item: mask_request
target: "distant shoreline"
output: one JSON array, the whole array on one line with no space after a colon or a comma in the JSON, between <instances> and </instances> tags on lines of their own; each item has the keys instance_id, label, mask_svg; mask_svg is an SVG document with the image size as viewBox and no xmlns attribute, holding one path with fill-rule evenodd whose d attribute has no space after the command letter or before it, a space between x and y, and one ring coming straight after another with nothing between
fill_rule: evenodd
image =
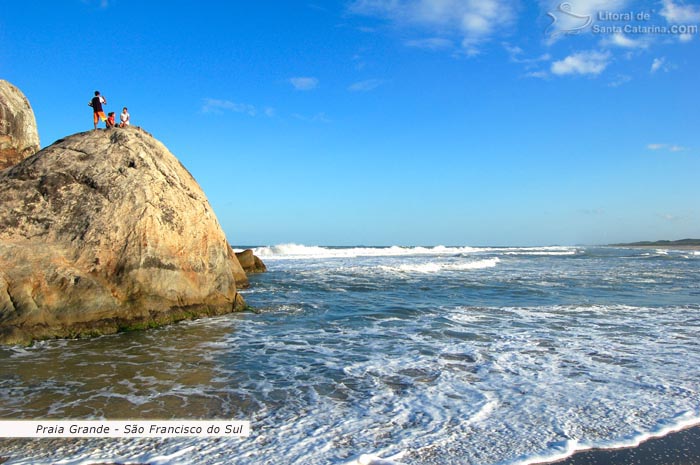
<instances>
[{"instance_id":1,"label":"distant shoreline","mask_svg":"<svg viewBox=\"0 0 700 465\"><path fill-rule=\"evenodd\" d=\"M625 243L609 244L609 246L618 247L628 247L651 248L671 248L683 250L700 250L700 239L683 239L672 241L667 240L651 241L645 241L630 243Z\"/></svg>"},{"instance_id":2,"label":"distant shoreline","mask_svg":"<svg viewBox=\"0 0 700 465\"><path fill-rule=\"evenodd\" d=\"M619 244L612 244L607 247L624 247L644 249L663 249L686 250L700 250L700 245L641 245Z\"/></svg>"}]
</instances>

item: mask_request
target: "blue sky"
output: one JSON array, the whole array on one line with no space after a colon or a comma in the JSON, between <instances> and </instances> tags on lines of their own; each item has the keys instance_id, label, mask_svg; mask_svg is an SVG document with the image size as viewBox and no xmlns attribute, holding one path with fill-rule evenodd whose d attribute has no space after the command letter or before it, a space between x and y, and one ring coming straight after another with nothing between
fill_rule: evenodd
<instances>
[{"instance_id":1,"label":"blue sky","mask_svg":"<svg viewBox=\"0 0 700 465\"><path fill-rule=\"evenodd\" d=\"M109 112L129 106L133 122L155 135L181 160L201 184L232 244L383 245L531 245L572 244L700 237L700 97L696 87L700 79L700 3L677 0L641 1L623 0L517 1L507 0L187 1L67 0L48 2L0 0L0 76L21 88L34 108L43 147L69 134L93 128L88 101L95 89L107 96Z\"/></svg>"}]
</instances>

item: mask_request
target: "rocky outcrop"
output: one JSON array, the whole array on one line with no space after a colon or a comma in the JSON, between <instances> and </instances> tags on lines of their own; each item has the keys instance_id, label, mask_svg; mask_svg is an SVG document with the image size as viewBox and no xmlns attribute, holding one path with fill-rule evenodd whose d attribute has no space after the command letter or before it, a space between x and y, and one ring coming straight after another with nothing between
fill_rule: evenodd
<instances>
[{"instance_id":1,"label":"rocky outcrop","mask_svg":"<svg viewBox=\"0 0 700 465\"><path fill-rule=\"evenodd\" d=\"M188 171L161 143L138 127L121 129L99 130L73 135L57 142L11 168L0 172L0 343L25 343L33 339L103 334L130 328L141 328L204 315L222 314L244 308L245 303L237 292L236 282L246 286L245 275L202 190Z\"/></svg>"},{"instance_id":2,"label":"rocky outcrop","mask_svg":"<svg viewBox=\"0 0 700 465\"><path fill-rule=\"evenodd\" d=\"M7 81L0 80L0 170L14 165L37 152L40 148L40 143L34 113L27 99L21 91Z\"/></svg>"},{"instance_id":3,"label":"rocky outcrop","mask_svg":"<svg viewBox=\"0 0 700 465\"><path fill-rule=\"evenodd\" d=\"M241 252L237 252L236 255L243 269L247 273L262 273L268 271L265 265L259 257L255 256L253 250L247 249Z\"/></svg>"}]
</instances>

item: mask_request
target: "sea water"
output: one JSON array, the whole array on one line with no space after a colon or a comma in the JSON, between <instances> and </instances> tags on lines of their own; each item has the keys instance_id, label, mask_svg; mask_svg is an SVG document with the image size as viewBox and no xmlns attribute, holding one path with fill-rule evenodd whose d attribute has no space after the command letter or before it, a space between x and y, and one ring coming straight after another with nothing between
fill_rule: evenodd
<instances>
[{"instance_id":1,"label":"sea water","mask_svg":"<svg viewBox=\"0 0 700 465\"><path fill-rule=\"evenodd\" d=\"M164 464L355 464L363 463L448 464L524 464L567 455L578 449L632 445L648 437L700 422L700 255L697 251L582 247L487 248L457 247L358 247L350 248L310 247L289 244L255 249L270 271L253 277L244 297L256 310L156 329L83 340L41 342L29 348L0 347L0 418L37 419L231 419L251 421L251 437L230 439L0 440L0 456L11 457L8 464L85 464L113 462Z\"/></svg>"}]
</instances>

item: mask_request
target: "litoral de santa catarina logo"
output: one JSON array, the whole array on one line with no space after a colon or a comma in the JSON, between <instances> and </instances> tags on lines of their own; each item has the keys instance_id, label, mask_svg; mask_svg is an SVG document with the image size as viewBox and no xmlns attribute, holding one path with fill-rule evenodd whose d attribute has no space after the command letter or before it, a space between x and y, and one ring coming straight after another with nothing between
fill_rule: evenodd
<instances>
[{"instance_id":1,"label":"litoral de santa catarina logo","mask_svg":"<svg viewBox=\"0 0 700 465\"><path fill-rule=\"evenodd\" d=\"M553 37L564 34L577 34L587 29L592 24L593 20L591 15L579 14L573 11L572 5L568 2L564 2L559 4L556 11L548 12L547 15L551 18L552 22L546 31L549 36Z\"/></svg>"},{"instance_id":2,"label":"litoral de santa catarina logo","mask_svg":"<svg viewBox=\"0 0 700 465\"><path fill-rule=\"evenodd\" d=\"M594 34L649 34L666 35L670 34L681 35L697 35L699 29L697 24L672 24L665 18L652 11L626 11L622 12L604 10L590 11L582 7L576 7L569 2L562 2L553 11L549 11L547 15L551 21L545 32L547 36L553 39L563 35L572 35L584 32L590 32Z\"/></svg>"}]
</instances>

